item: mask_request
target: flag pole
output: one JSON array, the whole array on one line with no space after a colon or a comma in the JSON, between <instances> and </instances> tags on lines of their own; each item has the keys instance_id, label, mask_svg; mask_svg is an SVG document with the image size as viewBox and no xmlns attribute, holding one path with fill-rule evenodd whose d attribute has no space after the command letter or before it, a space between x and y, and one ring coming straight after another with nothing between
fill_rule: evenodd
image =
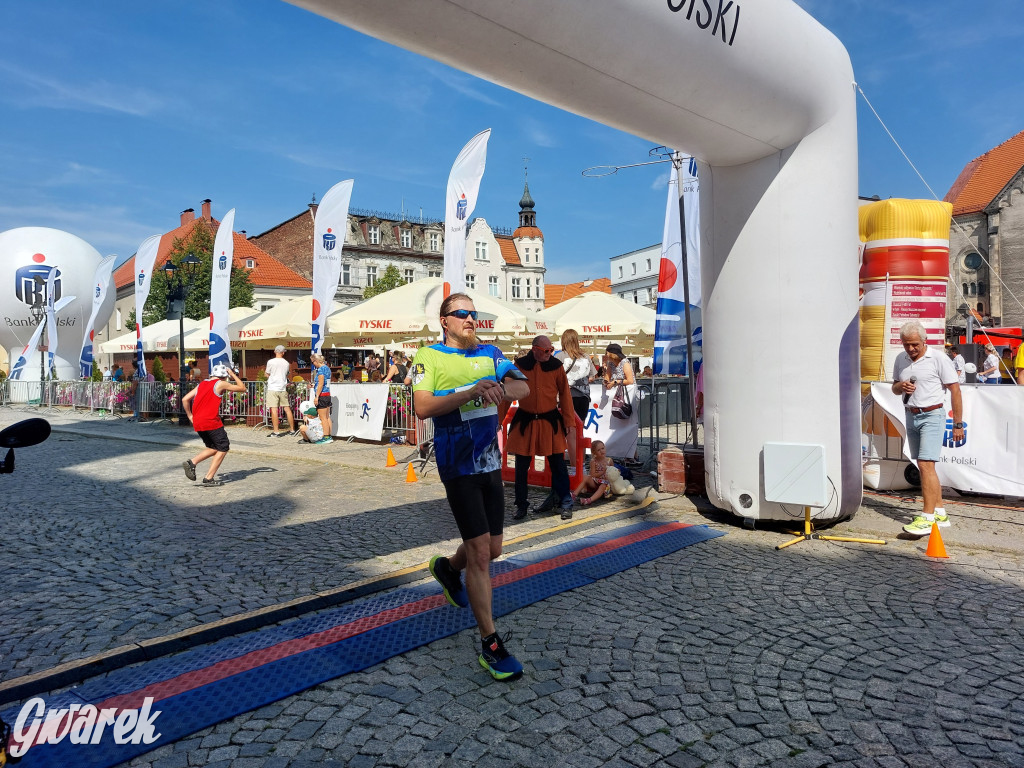
<instances>
[{"instance_id":1,"label":"flag pole","mask_svg":"<svg viewBox=\"0 0 1024 768\"><path fill-rule=\"evenodd\" d=\"M689 397L691 409L690 420L691 426L693 447L698 448L697 433L695 385L693 366L692 339L692 332L689 291L687 242L684 203L682 170L683 158L682 153L677 150L673 153L672 163L676 174L679 199L680 236L682 256L682 272L685 307L684 311L685 321L687 357L687 373L689 384Z\"/></svg>"}]
</instances>

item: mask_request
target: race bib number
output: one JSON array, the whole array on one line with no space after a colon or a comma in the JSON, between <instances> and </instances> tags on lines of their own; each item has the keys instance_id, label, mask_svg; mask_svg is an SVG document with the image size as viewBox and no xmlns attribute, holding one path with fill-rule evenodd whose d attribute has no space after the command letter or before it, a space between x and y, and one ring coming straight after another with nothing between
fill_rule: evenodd
<instances>
[{"instance_id":1,"label":"race bib number","mask_svg":"<svg viewBox=\"0 0 1024 768\"><path fill-rule=\"evenodd\" d=\"M496 416L498 411L497 405L485 402L479 397L461 406L459 410L462 421L468 421L489 416ZM472 388L476 384L459 387L453 391L465 391Z\"/></svg>"}]
</instances>

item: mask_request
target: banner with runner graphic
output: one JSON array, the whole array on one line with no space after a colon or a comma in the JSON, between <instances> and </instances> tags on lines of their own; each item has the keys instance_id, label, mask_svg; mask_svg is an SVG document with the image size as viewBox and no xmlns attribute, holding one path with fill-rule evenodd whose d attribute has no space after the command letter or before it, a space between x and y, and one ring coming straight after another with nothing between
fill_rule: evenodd
<instances>
[{"instance_id":1,"label":"banner with runner graphic","mask_svg":"<svg viewBox=\"0 0 1024 768\"><path fill-rule=\"evenodd\" d=\"M145 366L145 361L143 347L143 319L144 307L150 291L150 285L154 264L158 253L161 235L153 235L145 240L139 247L134 258L135 283L136 355L136 360L143 375L147 373Z\"/></svg>"},{"instance_id":2,"label":"banner with runner graphic","mask_svg":"<svg viewBox=\"0 0 1024 768\"><path fill-rule=\"evenodd\" d=\"M314 223L313 290L311 342L312 352L319 353L323 345L326 320L332 309L341 271L341 258L347 227L349 209L354 180L350 179L335 184L324 196L316 211Z\"/></svg>"},{"instance_id":3,"label":"banner with runner graphic","mask_svg":"<svg viewBox=\"0 0 1024 768\"><path fill-rule=\"evenodd\" d=\"M93 354L94 326L108 290L116 255L110 255L101 260L96 270L94 279L93 302L91 313L84 329L83 344L80 355L80 377L85 378L92 376Z\"/></svg>"},{"instance_id":4,"label":"banner with runner graphic","mask_svg":"<svg viewBox=\"0 0 1024 768\"><path fill-rule=\"evenodd\" d=\"M944 407L947 417L940 458L935 466L942 486L965 491L1024 497L1024 453L1021 449L1024 439L1024 400L1015 386L962 385L964 440L954 443L950 396L946 391ZM871 384L871 397L885 412L902 437L906 437L905 412L901 396L893 393L889 382L876 382ZM909 449L904 438L903 443L904 458L909 459ZM884 440L885 436L865 435L870 440Z\"/></svg>"},{"instance_id":5,"label":"banner with runner graphic","mask_svg":"<svg viewBox=\"0 0 1024 768\"><path fill-rule=\"evenodd\" d=\"M591 405L584 423L584 437L605 442L607 455L611 457L632 459L636 456L638 439L638 424L639 404L636 385L626 386L633 409L630 419L621 419L612 415L612 403L616 389L607 390L602 384L592 384L590 388Z\"/></svg>"},{"instance_id":6,"label":"banner with runner graphic","mask_svg":"<svg viewBox=\"0 0 1024 768\"><path fill-rule=\"evenodd\" d=\"M485 168L487 144L491 129L486 129L475 136L464 146L454 162L447 184L445 222L443 278L444 286L443 297L465 290L466 235L466 225L476 206L479 188Z\"/></svg>"},{"instance_id":7,"label":"banner with runner graphic","mask_svg":"<svg viewBox=\"0 0 1024 768\"><path fill-rule=\"evenodd\" d=\"M211 295L210 301L209 362L210 370L220 363L232 367L231 350L228 341L229 308L230 296L230 277L233 264L233 227L236 209L231 209L223 218L216 234L212 259Z\"/></svg>"},{"instance_id":8,"label":"banner with runner graphic","mask_svg":"<svg viewBox=\"0 0 1024 768\"><path fill-rule=\"evenodd\" d=\"M380 440L382 436L390 385L386 383L345 383L332 386L331 393L333 401L332 419L333 435L340 437L353 437L371 440Z\"/></svg>"}]
</instances>

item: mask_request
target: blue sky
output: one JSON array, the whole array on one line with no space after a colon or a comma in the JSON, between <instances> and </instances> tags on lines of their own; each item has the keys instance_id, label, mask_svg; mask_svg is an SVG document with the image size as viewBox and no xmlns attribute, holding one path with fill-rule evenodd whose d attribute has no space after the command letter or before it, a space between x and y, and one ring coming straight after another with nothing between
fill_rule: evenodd
<instances>
[{"instance_id":1,"label":"blue sky","mask_svg":"<svg viewBox=\"0 0 1024 768\"><path fill-rule=\"evenodd\" d=\"M354 177L353 207L441 216L447 172L462 145L479 130L492 127L487 166L476 214L495 226L515 227L523 180L523 157L529 157L529 183L546 243L550 283L609 276L608 257L660 241L667 170L661 166L625 170L600 180L580 176L588 166L644 162L652 143L555 109L363 35L278 0L222 0L200 3L33 0L0 5L0 231L19 226L52 226L80 235L103 253L131 254L146 236L176 227L179 212L211 197L215 217L237 208L236 228L259 233L298 213L340 179ZM1017 62L1024 47L1024 17L1019 0L880 2L876 0L799 0L849 49L859 84L940 198L967 162L1024 129L1024 87ZM859 99L860 193L888 197L929 197L927 190Z\"/></svg>"}]
</instances>

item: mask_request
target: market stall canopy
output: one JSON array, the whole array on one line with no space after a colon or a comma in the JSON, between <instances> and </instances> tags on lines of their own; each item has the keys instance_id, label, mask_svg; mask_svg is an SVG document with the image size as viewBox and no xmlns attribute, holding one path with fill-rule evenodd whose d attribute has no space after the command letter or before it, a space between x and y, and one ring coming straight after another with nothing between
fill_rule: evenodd
<instances>
[{"instance_id":1,"label":"market stall canopy","mask_svg":"<svg viewBox=\"0 0 1024 768\"><path fill-rule=\"evenodd\" d=\"M228 335L231 348L237 348L239 345L237 341L239 329L249 320L261 312L251 307L236 307L229 310L228 319ZM199 323L199 327L185 331L185 349L189 351L206 351L209 346L209 321Z\"/></svg>"},{"instance_id":2,"label":"market stall canopy","mask_svg":"<svg viewBox=\"0 0 1024 768\"><path fill-rule=\"evenodd\" d=\"M160 352L177 350L179 345L179 320L163 320L143 328L143 352ZM136 349L136 332L133 330L128 333L105 342L99 345L99 352L105 354L134 353ZM189 332L194 331L204 325L203 321L184 319L184 326L187 338Z\"/></svg>"},{"instance_id":3,"label":"market stall canopy","mask_svg":"<svg viewBox=\"0 0 1024 768\"><path fill-rule=\"evenodd\" d=\"M233 349L263 349L272 348L279 344L289 347L309 349L311 344L312 336L313 297L309 295L284 301L270 309L236 323L230 323L228 331L229 341ZM334 310L338 307L337 302L332 302Z\"/></svg>"},{"instance_id":4,"label":"market stall canopy","mask_svg":"<svg viewBox=\"0 0 1024 768\"><path fill-rule=\"evenodd\" d=\"M443 297L443 281L439 278L426 278L404 285L335 312L328 317L325 341L340 346L355 345L393 347L396 341L412 342L422 340L432 344L440 333L439 312ZM478 336L483 339L511 336L531 331L532 327L525 309L472 290L467 290L479 314L477 325Z\"/></svg>"},{"instance_id":5,"label":"market stall canopy","mask_svg":"<svg viewBox=\"0 0 1024 768\"><path fill-rule=\"evenodd\" d=\"M555 305L536 314L532 320L538 334L545 333L554 340L566 330L573 329L583 338L620 339L646 336L654 337L657 311L602 292L588 292Z\"/></svg>"}]
</instances>

